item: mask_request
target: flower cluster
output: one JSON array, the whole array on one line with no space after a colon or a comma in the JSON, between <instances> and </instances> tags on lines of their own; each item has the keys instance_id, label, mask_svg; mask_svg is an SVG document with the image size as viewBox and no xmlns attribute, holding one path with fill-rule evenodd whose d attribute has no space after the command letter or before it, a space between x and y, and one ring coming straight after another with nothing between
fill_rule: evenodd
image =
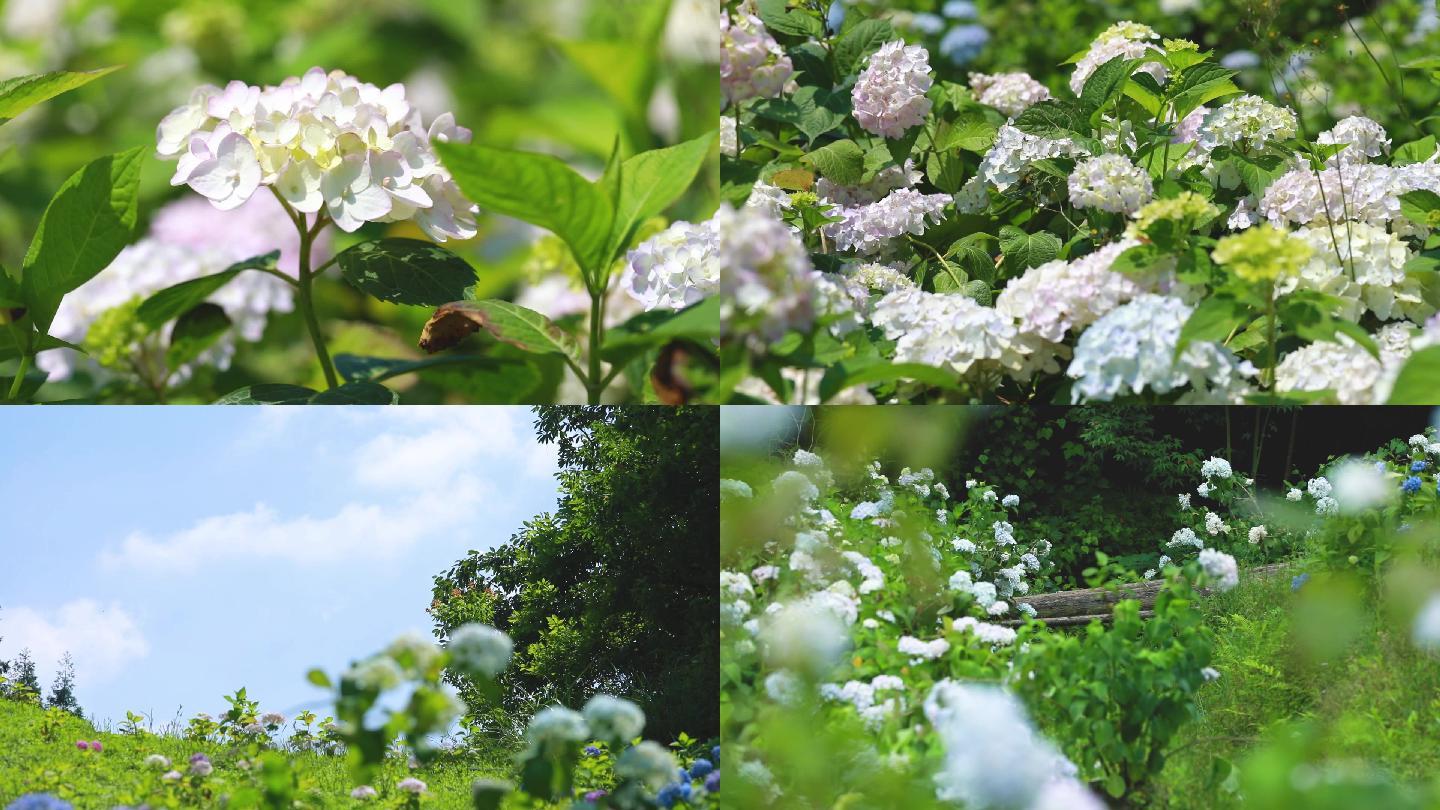
<instances>
[{"instance_id":1,"label":"flower cluster","mask_svg":"<svg viewBox=\"0 0 1440 810\"><path fill-rule=\"evenodd\" d=\"M341 72L311 68L302 78L290 77L277 86L256 87L232 80L224 89L205 85L195 91L189 102L167 115L157 129L157 152L162 158L179 159L171 185L187 185L224 211L243 205L262 185L270 189L296 211L306 214L325 213L341 229L351 233L365 223L411 220L435 241L474 237L476 206L464 197L432 151L433 142L468 142L471 134L446 113L424 128L419 111L407 101L405 87L397 84L382 89Z\"/></svg>"},{"instance_id":2,"label":"flower cluster","mask_svg":"<svg viewBox=\"0 0 1440 810\"><path fill-rule=\"evenodd\" d=\"M698 224L676 221L664 231L644 242L628 253L625 273L620 281L621 287L647 310L664 309L679 310L715 293L719 286L719 235L718 220L712 219Z\"/></svg>"},{"instance_id":3,"label":"flower cluster","mask_svg":"<svg viewBox=\"0 0 1440 810\"><path fill-rule=\"evenodd\" d=\"M760 208L748 206L738 210L723 207L716 216L719 245L719 269L722 300L722 329L728 334L745 334L751 330L770 340L777 339L790 329L806 329L815 317L813 297L818 275L812 267L804 246L789 228Z\"/></svg>"},{"instance_id":4,"label":"flower cluster","mask_svg":"<svg viewBox=\"0 0 1440 810\"><path fill-rule=\"evenodd\" d=\"M1012 117L1017 116L1027 108L1051 97L1049 90L1023 71L992 74L970 73L968 78L972 90L981 104L993 107Z\"/></svg>"},{"instance_id":5,"label":"flower cluster","mask_svg":"<svg viewBox=\"0 0 1440 810\"><path fill-rule=\"evenodd\" d=\"M932 103L926 95L932 84L927 51L920 45L906 45L902 39L886 43L870 56L852 91L853 110L856 120L865 131L888 138L901 138L907 129L919 125L930 111Z\"/></svg>"},{"instance_id":6,"label":"flower cluster","mask_svg":"<svg viewBox=\"0 0 1440 810\"><path fill-rule=\"evenodd\" d=\"M772 98L781 94L794 71L791 60L766 29L758 17L742 10L732 15L728 9L721 12L721 49L720 81L726 100L732 105L754 98Z\"/></svg>"},{"instance_id":7,"label":"flower cluster","mask_svg":"<svg viewBox=\"0 0 1440 810\"><path fill-rule=\"evenodd\" d=\"M827 225L823 231L833 239L838 250L868 255L880 251L894 238L907 234L919 235L924 233L927 223L941 221L944 208L950 203L950 198L943 194L923 194L911 188L901 188L873 203L839 209L840 221Z\"/></svg>"},{"instance_id":8,"label":"flower cluster","mask_svg":"<svg viewBox=\"0 0 1440 810\"><path fill-rule=\"evenodd\" d=\"M1072 204L1080 208L1090 208L1129 215L1134 213L1153 197L1153 189L1149 173L1136 166L1123 156L1116 154L1106 154L1080 161L1068 178L1069 197Z\"/></svg>"},{"instance_id":9,"label":"flower cluster","mask_svg":"<svg viewBox=\"0 0 1440 810\"><path fill-rule=\"evenodd\" d=\"M1217 109L1207 114L1199 129L1196 141L1199 148L1208 152L1223 146L1254 150L1262 147L1268 142L1293 137L1297 130L1297 121L1294 111L1274 105L1256 96L1246 95L1226 103Z\"/></svg>"}]
</instances>

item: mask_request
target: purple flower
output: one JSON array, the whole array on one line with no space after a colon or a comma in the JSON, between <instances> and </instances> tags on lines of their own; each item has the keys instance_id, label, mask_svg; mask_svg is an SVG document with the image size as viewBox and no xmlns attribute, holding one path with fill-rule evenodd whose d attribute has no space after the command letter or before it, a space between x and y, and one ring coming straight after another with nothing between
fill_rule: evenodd
<instances>
[{"instance_id":1,"label":"purple flower","mask_svg":"<svg viewBox=\"0 0 1440 810\"><path fill-rule=\"evenodd\" d=\"M190 756L189 761L192 765L202 761L208 762L209 760L208 756L203 753L195 753Z\"/></svg>"},{"instance_id":2,"label":"purple flower","mask_svg":"<svg viewBox=\"0 0 1440 810\"><path fill-rule=\"evenodd\" d=\"M84 740L77 740L76 745L77 749L84 751L88 749L89 744Z\"/></svg>"},{"instance_id":3,"label":"purple flower","mask_svg":"<svg viewBox=\"0 0 1440 810\"><path fill-rule=\"evenodd\" d=\"M718 793L720 784L720 770L714 770L705 781L706 790L711 793Z\"/></svg>"},{"instance_id":4,"label":"purple flower","mask_svg":"<svg viewBox=\"0 0 1440 810\"><path fill-rule=\"evenodd\" d=\"M585 793L583 797L586 802L595 802L607 795L607 791L601 790L596 790Z\"/></svg>"},{"instance_id":5,"label":"purple flower","mask_svg":"<svg viewBox=\"0 0 1440 810\"><path fill-rule=\"evenodd\" d=\"M101 741L97 740L91 742L90 745L91 750L98 752L102 752L104 747Z\"/></svg>"},{"instance_id":6,"label":"purple flower","mask_svg":"<svg viewBox=\"0 0 1440 810\"><path fill-rule=\"evenodd\" d=\"M598 747L591 745L584 748L584 753L588 756L594 757L599 756L602 752Z\"/></svg>"},{"instance_id":7,"label":"purple flower","mask_svg":"<svg viewBox=\"0 0 1440 810\"><path fill-rule=\"evenodd\" d=\"M73 810L73 805L49 794L28 794L19 798L7 806L5 810Z\"/></svg>"}]
</instances>

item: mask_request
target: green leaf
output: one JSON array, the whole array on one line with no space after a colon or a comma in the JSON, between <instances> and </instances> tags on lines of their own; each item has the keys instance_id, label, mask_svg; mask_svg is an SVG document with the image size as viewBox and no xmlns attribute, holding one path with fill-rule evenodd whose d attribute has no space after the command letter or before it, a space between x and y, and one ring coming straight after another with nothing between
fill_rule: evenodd
<instances>
[{"instance_id":1,"label":"green leaf","mask_svg":"<svg viewBox=\"0 0 1440 810\"><path fill-rule=\"evenodd\" d=\"M386 238L357 244L341 253L336 257L343 276L353 287L387 303L420 306L436 306L462 298L476 280L475 271L466 261L443 247L425 241L400 238Z\"/></svg>"},{"instance_id":2,"label":"green leaf","mask_svg":"<svg viewBox=\"0 0 1440 810\"><path fill-rule=\"evenodd\" d=\"M1028 234L1019 228L1012 226L1005 226L1000 231L999 235L1001 251L1005 257L1008 266L1017 269L1032 268L1053 260L1058 256L1062 242L1052 234L1042 231L1032 234Z\"/></svg>"},{"instance_id":3,"label":"green leaf","mask_svg":"<svg viewBox=\"0 0 1440 810\"><path fill-rule=\"evenodd\" d=\"M93 161L70 177L50 201L23 262L21 284L33 322L38 332L47 333L62 297L85 283L106 267L130 241L137 221L139 175L147 147L135 148Z\"/></svg>"},{"instance_id":4,"label":"green leaf","mask_svg":"<svg viewBox=\"0 0 1440 810\"><path fill-rule=\"evenodd\" d=\"M1088 115L1078 103L1061 99L1050 99L1033 105L1022 112L1013 122L1013 126L1028 134L1049 139L1057 139L1073 137L1088 137L1085 133L1088 129Z\"/></svg>"},{"instance_id":5,"label":"green leaf","mask_svg":"<svg viewBox=\"0 0 1440 810\"><path fill-rule=\"evenodd\" d=\"M830 143L805 155L804 162L813 167L824 177L834 183L841 185L851 186L860 184L864 175L865 154L853 140L846 139Z\"/></svg>"},{"instance_id":6,"label":"green leaf","mask_svg":"<svg viewBox=\"0 0 1440 810\"><path fill-rule=\"evenodd\" d=\"M1110 269L1114 272L1130 274L1144 273L1152 269L1161 261L1166 258L1166 253L1158 247L1152 244L1141 244L1126 250L1117 256Z\"/></svg>"},{"instance_id":7,"label":"green leaf","mask_svg":"<svg viewBox=\"0 0 1440 810\"><path fill-rule=\"evenodd\" d=\"M841 73L847 75L858 71L867 57L885 43L897 37L893 27L887 20L867 19L844 32L835 42L832 50L834 61Z\"/></svg>"},{"instance_id":8,"label":"green leaf","mask_svg":"<svg viewBox=\"0 0 1440 810\"><path fill-rule=\"evenodd\" d=\"M1283 158L1275 155L1260 155L1251 157L1235 153L1228 159L1235 168L1249 191L1258 197L1263 194L1267 187L1286 172L1287 168Z\"/></svg>"},{"instance_id":9,"label":"green leaf","mask_svg":"<svg viewBox=\"0 0 1440 810\"><path fill-rule=\"evenodd\" d=\"M398 394L377 383L371 382L357 382L346 384L314 395L309 399L308 404L317 405L394 405L400 403Z\"/></svg>"},{"instance_id":10,"label":"green leaf","mask_svg":"<svg viewBox=\"0 0 1440 810\"><path fill-rule=\"evenodd\" d=\"M623 162L622 167L619 201L616 211L608 259L614 257L627 245L635 230L643 221L664 211L690 187L711 152L716 136L714 131L672 147L644 152Z\"/></svg>"},{"instance_id":11,"label":"green leaf","mask_svg":"<svg viewBox=\"0 0 1440 810\"><path fill-rule=\"evenodd\" d=\"M211 303L201 303L178 317L170 334L170 344L166 352L166 367L174 370L196 359L231 327L232 323L221 306Z\"/></svg>"},{"instance_id":12,"label":"green leaf","mask_svg":"<svg viewBox=\"0 0 1440 810\"><path fill-rule=\"evenodd\" d=\"M1431 191L1422 189L1405 193L1399 196L1402 215L1418 224L1427 227L1436 227L1440 222L1430 222L1431 217L1435 212L1440 211L1440 196Z\"/></svg>"},{"instance_id":13,"label":"green leaf","mask_svg":"<svg viewBox=\"0 0 1440 810\"><path fill-rule=\"evenodd\" d=\"M948 153L936 152L929 155L926 161L925 170L927 179L941 191L952 194L958 192L964 182L964 164L959 155L953 152Z\"/></svg>"},{"instance_id":14,"label":"green leaf","mask_svg":"<svg viewBox=\"0 0 1440 810\"><path fill-rule=\"evenodd\" d=\"M237 389L216 401L216 405L260 405L265 404L288 405L305 405L317 392L312 389L300 386L284 384L258 384Z\"/></svg>"},{"instance_id":15,"label":"green leaf","mask_svg":"<svg viewBox=\"0 0 1440 810\"><path fill-rule=\"evenodd\" d=\"M1213 295L1201 301L1182 327L1176 346L1175 356L1178 357L1192 342L1222 342L1236 329L1248 320L1248 313L1245 307L1233 298L1217 295Z\"/></svg>"},{"instance_id":16,"label":"green leaf","mask_svg":"<svg viewBox=\"0 0 1440 810\"><path fill-rule=\"evenodd\" d=\"M328 675L322 670L318 668L313 668L307 672L307 681L316 686L327 689L332 688L332 682Z\"/></svg>"},{"instance_id":17,"label":"green leaf","mask_svg":"<svg viewBox=\"0 0 1440 810\"><path fill-rule=\"evenodd\" d=\"M1173 102L1176 120L1180 120L1196 108L1215 99L1241 92L1232 80L1235 72L1212 62L1203 62L1185 69L1166 89Z\"/></svg>"},{"instance_id":18,"label":"green leaf","mask_svg":"<svg viewBox=\"0 0 1440 810\"><path fill-rule=\"evenodd\" d=\"M1392 156L1391 166L1398 166L1428 161L1437 152L1437 141L1434 135L1428 135L1418 140L1409 142L1395 149Z\"/></svg>"},{"instance_id":19,"label":"green leaf","mask_svg":"<svg viewBox=\"0 0 1440 810\"><path fill-rule=\"evenodd\" d=\"M496 368L515 364L511 361L481 355L449 354L415 360L369 357L347 354L339 354L334 357L335 368L345 382L383 382L392 378L435 368L452 367Z\"/></svg>"},{"instance_id":20,"label":"green leaf","mask_svg":"<svg viewBox=\"0 0 1440 810\"><path fill-rule=\"evenodd\" d=\"M816 17L801 11L787 11L787 0L759 0L756 4L758 15L769 30L775 33L793 36L821 38L825 35L824 23Z\"/></svg>"},{"instance_id":21,"label":"green leaf","mask_svg":"<svg viewBox=\"0 0 1440 810\"><path fill-rule=\"evenodd\" d=\"M530 353L562 355L576 364L580 362L579 346L574 338L542 314L503 300L457 301L439 307L422 330L420 347L431 354L455 345L466 336L483 328L497 339Z\"/></svg>"},{"instance_id":22,"label":"green leaf","mask_svg":"<svg viewBox=\"0 0 1440 810\"><path fill-rule=\"evenodd\" d=\"M1122 56L1116 56L1098 67L1086 80L1081 92L1080 99L1082 105L1092 111L1092 119L1114 98L1122 93L1129 75L1140 62L1129 60Z\"/></svg>"},{"instance_id":23,"label":"green leaf","mask_svg":"<svg viewBox=\"0 0 1440 810\"><path fill-rule=\"evenodd\" d=\"M158 291L142 302L136 312L137 318L153 331L198 306L242 271L249 269L274 268L281 254L279 250L238 262L219 273L190 280Z\"/></svg>"},{"instance_id":24,"label":"green leaf","mask_svg":"<svg viewBox=\"0 0 1440 810\"><path fill-rule=\"evenodd\" d=\"M1161 179L1178 166L1182 160L1190 151L1194 145L1193 143L1172 144L1160 145L1137 159L1137 165L1145 169L1155 179Z\"/></svg>"},{"instance_id":25,"label":"green leaf","mask_svg":"<svg viewBox=\"0 0 1440 810\"><path fill-rule=\"evenodd\" d=\"M998 129L996 125L979 113L972 110L962 114L953 122L943 125L937 138L936 148L942 151L946 151L958 148L982 154L993 146Z\"/></svg>"},{"instance_id":26,"label":"green leaf","mask_svg":"<svg viewBox=\"0 0 1440 810\"><path fill-rule=\"evenodd\" d=\"M947 370L921 364L907 363L876 363L872 361L856 362L843 361L830 367L820 382L819 395L823 403L842 391L852 386L911 380L933 387L953 389L959 385L957 375Z\"/></svg>"},{"instance_id":27,"label":"green leaf","mask_svg":"<svg viewBox=\"0 0 1440 810\"><path fill-rule=\"evenodd\" d=\"M556 157L475 144L437 143L436 149L464 195L483 209L515 218L549 230L567 243L589 278L596 277L608 258L605 254L616 212L597 187Z\"/></svg>"},{"instance_id":28,"label":"green leaf","mask_svg":"<svg viewBox=\"0 0 1440 810\"><path fill-rule=\"evenodd\" d=\"M647 91L653 83L655 72L655 60L651 52L633 42L611 41L573 41L559 40L558 45L561 51L580 68L583 73L617 103L628 117L644 120L648 101Z\"/></svg>"},{"instance_id":29,"label":"green leaf","mask_svg":"<svg viewBox=\"0 0 1440 810\"><path fill-rule=\"evenodd\" d=\"M678 311L664 311L656 310L642 313L607 331L601 354L610 362L636 348L655 347L677 338L704 341L719 337L720 296L712 296Z\"/></svg>"},{"instance_id":30,"label":"green leaf","mask_svg":"<svg viewBox=\"0 0 1440 810\"><path fill-rule=\"evenodd\" d=\"M1433 405L1440 404L1440 346L1432 346L1415 351L1401 369L1387 403L1393 405Z\"/></svg>"},{"instance_id":31,"label":"green leaf","mask_svg":"<svg viewBox=\"0 0 1440 810\"><path fill-rule=\"evenodd\" d=\"M7 122L34 105L86 84L119 69L120 65L83 72L61 71L17 77L0 81L0 124Z\"/></svg>"},{"instance_id":32,"label":"green leaf","mask_svg":"<svg viewBox=\"0 0 1440 810\"><path fill-rule=\"evenodd\" d=\"M810 86L803 86L787 99L762 99L752 104L752 109L757 116L794 125L812 142L818 137L843 125L849 110L848 96L840 92L833 92Z\"/></svg>"}]
</instances>

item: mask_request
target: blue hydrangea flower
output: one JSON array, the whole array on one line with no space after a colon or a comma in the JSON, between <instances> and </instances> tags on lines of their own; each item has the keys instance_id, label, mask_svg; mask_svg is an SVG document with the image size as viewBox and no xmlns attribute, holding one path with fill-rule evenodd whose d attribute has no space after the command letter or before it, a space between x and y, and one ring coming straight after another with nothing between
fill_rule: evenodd
<instances>
[{"instance_id":1,"label":"blue hydrangea flower","mask_svg":"<svg viewBox=\"0 0 1440 810\"><path fill-rule=\"evenodd\" d=\"M976 24L958 25L949 30L939 43L939 49L942 55L955 65L962 66L969 63L979 56L991 37L986 27Z\"/></svg>"},{"instance_id":2,"label":"blue hydrangea flower","mask_svg":"<svg viewBox=\"0 0 1440 810\"><path fill-rule=\"evenodd\" d=\"M830 33L835 34L840 32L846 17L846 8L841 0L834 0L828 10L826 18L826 24Z\"/></svg>"},{"instance_id":3,"label":"blue hydrangea flower","mask_svg":"<svg viewBox=\"0 0 1440 810\"><path fill-rule=\"evenodd\" d=\"M710 774L705 783L706 790L711 793L718 793L720 785L720 777L721 773L718 769Z\"/></svg>"},{"instance_id":4,"label":"blue hydrangea flower","mask_svg":"<svg viewBox=\"0 0 1440 810\"><path fill-rule=\"evenodd\" d=\"M712 758L717 764L720 760L721 747L717 745L712 748Z\"/></svg>"},{"instance_id":5,"label":"blue hydrangea flower","mask_svg":"<svg viewBox=\"0 0 1440 810\"><path fill-rule=\"evenodd\" d=\"M598 747L591 745L584 748L585 755L592 757L601 755L601 751Z\"/></svg>"},{"instance_id":6,"label":"blue hydrangea flower","mask_svg":"<svg viewBox=\"0 0 1440 810\"><path fill-rule=\"evenodd\" d=\"M689 771L691 779L703 779L707 776L714 770L714 766L709 760L701 758L694 761L691 766Z\"/></svg>"},{"instance_id":7,"label":"blue hydrangea flower","mask_svg":"<svg viewBox=\"0 0 1440 810\"><path fill-rule=\"evenodd\" d=\"M938 15L931 13L918 13L913 16L910 21L910 25L918 32L928 35L933 35L937 34L944 29L945 21Z\"/></svg>"},{"instance_id":8,"label":"blue hydrangea flower","mask_svg":"<svg viewBox=\"0 0 1440 810\"><path fill-rule=\"evenodd\" d=\"M1422 485L1421 479L1416 476L1410 476L1403 481L1401 487L1404 492L1412 494L1419 491Z\"/></svg>"},{"instance_id":9,"label":"blue hydrangea flower","mask_svg":"<svg viewBox=\"0 0 1440 810\"><path fill-rule=\"evenodd\" d=\"M28 794L19 798L7 806L5 810L74 810L72 805L50 794Z\"/></svg>"},{"instance_id":10,"label":"blue hydrangea flower","mask_svg":"<svg viewBox=\"0 0 1440 810\"><path fill-rule=\"evenodd\" d=\"M1421 472L1427 469L1429 465L1427 461L1421 460L1416 460L1411 464L1410 469L1411 471L1416 473Z\"/></svg>"},{"instance_id":11,"label":"blue hydrangea flower","mask_svg":"<svg viewBox=\"0 0 1440 810\"><path fill-rule=\"evenodd\" d=\"M942 13L946 18L956 19L973 20L978 16L978 12L975 3L968 0L949 0L942 8Z\"/></svg>"},{"instance_id":12,"label":"blue hydrangea flower","mask_svg":"<svg viewBox=\"0 0 1440 810\"><path fill-rule=\"evenodd\" d=\"M1308 573L1303 573L1292 578L1291 584L1292 592L1296 592L1309 580L1310 576Z\"/></svg>"}]
</instances>

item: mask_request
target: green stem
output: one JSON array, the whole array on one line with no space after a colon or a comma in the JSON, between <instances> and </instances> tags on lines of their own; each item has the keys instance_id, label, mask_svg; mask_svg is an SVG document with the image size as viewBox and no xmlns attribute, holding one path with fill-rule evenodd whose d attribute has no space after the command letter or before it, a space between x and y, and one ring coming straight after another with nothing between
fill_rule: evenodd
<instances>
[{"instance_id":1,"label":"green stem","mask_svg":"<svg viewBox=\"0 0 1440 810\"><path fill-rule=\"evenodd\" d=\"M7 399L12 401L18 398L33 355L26 353L21 356L17 371L8 392Z\"/></svg>"},{"instance_id":2,"label":"green stem","mask_svg":"<svg viewBox=\"0 0 1440 810\"><path fill-rule=\"evenodd\" d=\"M605 286L591 291L590 334L588 353L588 373L584 381L587 389L589 405L598 405L605 386L602 371L600 353L603 337L603 327Z\"/></svg>"},{"instance_id":3,"label":"green stem","mask_svg":"<svg viewBox=\"0 0 1440 810\"><path fill-rule=\"evenodd\" d=\"M1269 360L1266 376L1266 390L1273 390L1275 382L1276 368L1278 361L1277 350L1277 312L1273 285L1267 294L1267 337Z\"/></svg>"},{"instance_id":4,"label":"green stem","mask_svg":"<svg viewBox=\"0 0 1440 810\"><path fill-rule=\"evenodd\" d=\"M319 219L314 230L306 229L302 220L298 222L300 234L299 269L297 289L297 303L302 312L328 387L332 389L338 387L339 383L337 375L325 344L323 334L315 312L313 301L313 283L314 275L310 268L312 242L320 229Z\"/></svg>"}]
</instances>

